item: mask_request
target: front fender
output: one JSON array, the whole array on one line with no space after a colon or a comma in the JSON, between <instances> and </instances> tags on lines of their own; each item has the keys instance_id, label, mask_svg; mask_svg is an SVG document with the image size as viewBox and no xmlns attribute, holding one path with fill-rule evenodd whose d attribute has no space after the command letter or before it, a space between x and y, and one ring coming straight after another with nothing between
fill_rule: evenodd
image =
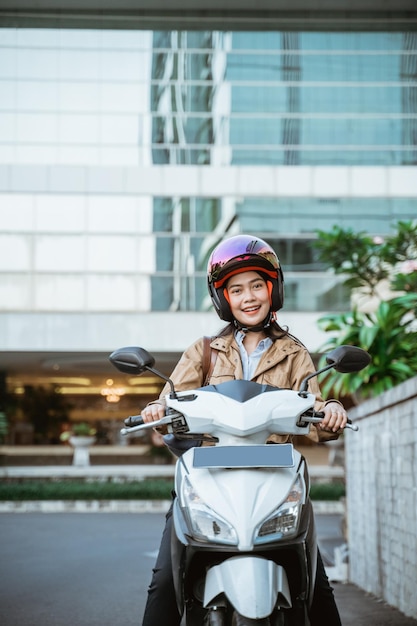
<instances>
[{"instance_id":1,"label":"front fender","mask_svg":"<svg viewBox=\"0 0 417 626\"><path fill-rule=\"evenodd\" d=\"M254 556L237 556L226 560L208 570L206 578L204 594L204 607L215 606L218 602L220 596L225 595L230 603L239 614L251 619L261 619L270 615L276 606L291 608L291 598L287 576L283 567L265 558Z\"/></svg>"}]
</instances>

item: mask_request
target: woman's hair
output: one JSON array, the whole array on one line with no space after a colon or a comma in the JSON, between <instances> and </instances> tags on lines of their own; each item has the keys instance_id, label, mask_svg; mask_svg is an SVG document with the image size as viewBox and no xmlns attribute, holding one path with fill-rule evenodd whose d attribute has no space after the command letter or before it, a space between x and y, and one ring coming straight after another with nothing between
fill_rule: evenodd
<instances>
[{"instance_id":1,"label":"woman's hair","mask_svg":"<svg viewBox=\"0 0 417 626\"><path fill-rule=\"evenodd\" d=\"M289 337L299 345L305 347L300 340L289 332L288 327L281 327L276 320L272 320L270 325L266 328L264 330L265 335L270 338L274 341L281 338L285 336ZM216 337L224 337L235 333L236 327L232 321L224 327L217 333Z\"/></svg>"},{"instance_id":2,"label":"woman's hair","mask_svg":"<svg viewBox=\"0 0 417 626\"><path fill-rule=\"evenodd\" d=\"M262 328L262 329L266 336L275 341L285 336L291 339L300 346L305 348L304 344L296 337L290 333L288 327L281 327L276 320L274 315L270 312L270 324ZM239 327L234 320L222 328L217 335L217 337L223 337L233 335ZM266 283L264 276L262 276L261 272L257 271L256 271Z\"/></svg>"}]
</instances>

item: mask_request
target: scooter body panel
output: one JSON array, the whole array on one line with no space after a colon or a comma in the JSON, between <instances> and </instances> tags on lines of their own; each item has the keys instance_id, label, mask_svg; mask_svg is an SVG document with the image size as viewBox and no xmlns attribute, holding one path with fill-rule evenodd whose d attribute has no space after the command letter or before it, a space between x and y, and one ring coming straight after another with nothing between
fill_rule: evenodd
<instances>
[{"instance_id":1,"label":"scooter body panel","mask_svg":"<svg viewBox=\"0 0 417 626\"><path fill-rule=\"evenodd\" d=\"M308 497L309 481L305 461L298 451L294 450L292 467L244 468L194 467L195 449L190 449L177 461L175 483L177 497L173 508L174 529L172 559L176 580L177 602L181 613L189 606L191 597L197 596L199 601L206 608L224 602L223 597L239 613L250 619L259 619L270 614L276 609L289 609L295 600L307 606L311 603L315 576L317 546L312 508ZM190 531L190 522L181 496L185 480L195 488L196 492L204 497L204 503L222 515L236 530L236 544L227 545L197 540ZM302 506L296 535L263 543L256 543L256 533L261 525L279 506L286 497L297 479L301 480L305 488L305 501ZM184 623L191 625L200 623L191 618Z\"/></svg>"},{"instance_id":2,"label":"scooter body panel","mask_svg":"<svg viewBox=\"0 0 417 626\"><path fill-rule=\"evenodd\" d=\"M296 462L293 467L276 469L270 468L251 468L239 469L217 468L193 468L194 448L185 453L177 464L175 482L175 490L182 506L181 497L185 476L190 484L195 488L196 493L204 497L205 504L216 511L232 525L236 532L239 551L251 550L253 546L254 534L255 530L269 514L273 512L277 505L285 499L298 474L297 469L301 458L299 453L294 451Z\"/></svg>"},{"instance_id":3,"label":"scooter body panel","mask_svg":"<svg viewBox=\"0 0 417 626\"><path fill-rule=\"evenodd\" d=\"M187 392L178 392L176 399L166 395L167 406L179 412L186 413L187 423L191 432L202 432L211 434L215 431L216 435L221 437L222 444L225 445L230 442L246 445L255 443L264 443L268 435L272 433L287 435L308 435L310 424L301 425L298 419L306 410L314 405L315 395L308 393L303 396L286 389L276 389L251 397L243 402L221 392L228 384L233 392L234 386L240 392L239 386L258 385L247 381L232 381L215 386L209 386L196 390L191 394Z\"/></svg>"},{"instance_id":4,"label":"scooter body panel","mask_svg":"<svg viewBox=\"0 0 417 626\"><path fill-rule=\"evenodd\" d=\"M218 605L224 595L238 613L252 619L261 619L269 616L276 607L282 607L287 608L291 607L291 597L286 573L283 567L265 558L254 556L236 556L228 559L219 564L212 567L208 570L205 584L203 605L207 607L214 605Z\"/></svg>"}]
</instances>

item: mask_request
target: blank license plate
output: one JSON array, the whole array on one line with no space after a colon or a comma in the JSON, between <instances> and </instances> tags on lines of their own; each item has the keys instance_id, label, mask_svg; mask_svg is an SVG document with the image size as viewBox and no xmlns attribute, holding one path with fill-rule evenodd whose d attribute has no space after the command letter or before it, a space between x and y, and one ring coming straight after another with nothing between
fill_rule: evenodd
<instances>
[{"instance_id":1,"label":"blank license plate","mask_svg":"<svg viewBox=\"0 0 417 626\"><path fill-rule=\"evenodd\" d=\"M197 468L246 468L250 467L269 468L288 468L294 466L293 449L292 444L267 444L256 446L234 446L202 447L194 449L194 455L193 466Z\"/></svg>"}]
</instances>

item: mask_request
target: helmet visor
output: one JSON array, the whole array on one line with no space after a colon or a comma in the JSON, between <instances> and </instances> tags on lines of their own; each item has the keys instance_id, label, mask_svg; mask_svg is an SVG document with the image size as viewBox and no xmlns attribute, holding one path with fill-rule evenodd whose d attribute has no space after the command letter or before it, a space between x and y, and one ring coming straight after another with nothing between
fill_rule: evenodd
<instances>
[{"instance_id":1,"label":"helmet visor","mask_svg":"<svg viewBox=\"0 0 417 626\"><path fill-rule=\"evenodd\" d=\"M273 277L276 277L276 273L279 268L279 261L273 249L265 242L259 239L248 237L237 236L225 241L214 250L210 258L208 265L208 280L217 288L224 284L225 280L237 271L251 270L260 270L265 271Z\"/></svg>"}]
</instances>

